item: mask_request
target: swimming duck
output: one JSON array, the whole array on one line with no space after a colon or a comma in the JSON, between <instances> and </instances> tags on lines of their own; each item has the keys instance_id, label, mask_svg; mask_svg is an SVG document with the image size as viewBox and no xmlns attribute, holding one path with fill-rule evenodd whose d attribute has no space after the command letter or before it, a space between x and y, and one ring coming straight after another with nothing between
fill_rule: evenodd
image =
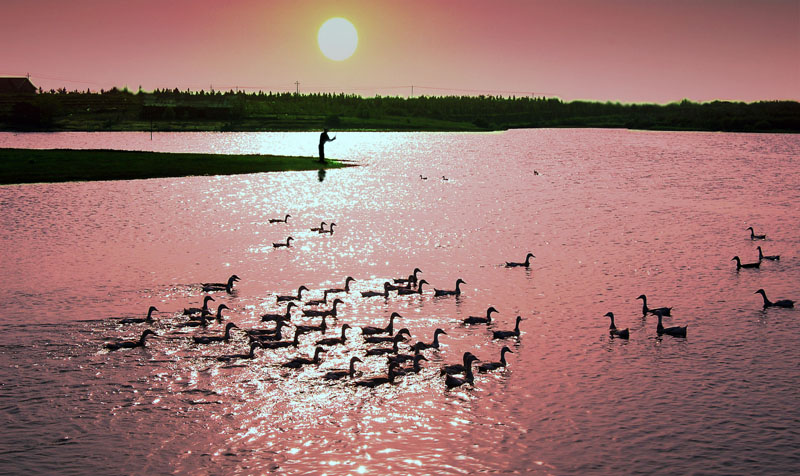
<instances>
[{"instance_id":1,"label":"swimming duck","mask_svg":"<svg viewBox=\"0 0 800 476\"><path fill-rule=\"evenodd\" d=\"M421 174L419 176L421 180L427 180L427 177L426 177Z\"/></svg>"},{"instance_id":2,"label":"swimming duck","mask_svg":"<svg viewBox=\"0 0 800 476\"><path fill-rule=\"evenodd\" d=\"M463 364L454 364L448 365L442 368L440 372L441 375L448 374L448 375L459 374L463 373L469 368L471 363L479 360L475 355L470 352L465 352L463 355Z\"/></svg>"},{"instance_id":3,"label":"swimming duck","mask_svg":"<svg viewBox=\"0 0 800 476\"><path fill-rule=\"evenodd\" d=\"M658 317L657 332L658 335L666 334L675 337L686 337L687 331L687 326L680 327L679 326L664 328L662 324L662 315L659 311L654 314Z\"/></svg>"},{"instance_id":4,"label":"swimming duck","mask_svg":"<svg viewBox=\"0 0 800 476\"><path fill-rule=\"evenodd\" d=\"M267 349L274 349L290 347L297 347L299 344L299 337L302 333L298 330L295 330L293 340L289 341L260 342L260 347Z\"/></svg>"},{"instance_id":5,"label":"swimming duck","mask_svg":"<svg viewBox=\"0 0 800 476\"><path fill-rule=\"evenodd\" d=\"M286 239L286 243L273 243L273 247L276 248L287 247L287 248L291 246L291 241L295 239L291 236Z\"/></svg>"},{"instance_id":6,"label":"swimming duck","mask_svg":"<svg viewBox=\"0 0 800 476\"><path fill-rule=\"evenodd\" d=\"M460 284L468 284L460 278L458 278L455 285L455 290L446 290L434 289L434 296L461 296Z\"/></svg>"},{"instance_id":7,"label":"swimming duck","mask_svg":"<svg viewBox=\"0 0 800 476\"><path fill-rule=\"evenodd\" d=\"M493 307L489 307L487 310L486 317L470 316L462 321L465 324L487 324L491 323L491 312L499 312Z\"/></svg>"},{"instance_id":8,"label":"swimming duck","mask_svg":"<svg viewBox=\"0 0 800 476\"><path fill-rule=\"evenodd\" d=\"M119 320L119 324L148 323L153 323L154 319L152 317L152 313L159 310L154 306L150 306L148 310L147 317L145 318L126 318Z\"/></svg>"},{"instance_id":9,"label":"swimming duck","mask_svg":"<svg viewBox=\"0 0 800 476\"><path fill-rule=\"evenodd\" d=\"M249 360L253 359L255 356L255 349L260 346L258 342L251 342L249 346L249 353L245 354L237 354L217 356L217 360L220 361L227 362L240 359Z\"/></svg>"},{"instance_id":10,"label":"swimming duck","mask_svg":"<svg viewBox=\"0 0 800 476\"><path fill-rule=\"evenodd\" d=\"M332 235L334 232L333 227L336 226L337 226L336 223L331 222L328 228L328 230L323 229L318 232L321 234L322 234L326 233Z\"/></svg>"},{"instance_id":11,"label":"swimming duck","mask_svg":"<svg viewBox=\"0 0 800 476\"><path fill-rule=\"evenodd\" d=\"M432 348L439 349L439 335L448 335L445 331L438 327L434 332L433 339L430 344L423 342L418 342L411 347L416 350L424 350Z\"/></svg>"},{"instance_id":12,"label":"swimming duck","mask_svg":"<svg viewBox=\"0 0 800 476\"><path fill-rule=\"evenodd\" d=\"M128 348L145 347L145 340L148 335L152 335L157 336L155 332L149 329L146 329L138 340L132 341L127 341L121 340L113 342L109 342L105 343L105 348L111 351L118 350L124 348Z\"/></svg>"},{"instance_id":13,"label":"swimming duck","mask_svg":"<svg viewBox=\"0 0 800 476\"><path fill-rule=\"evenodd\" d=\"M344 378L352 378L356 375L355 366L354 368L355 362L361 362L363 361L359 358L355 356L350 359L349 368L348 370L335 370L327 372L323 377L323 379L330 380L336 380Z\"/></svg>"},{"instance_id":14,"label":"swimming duck","mask_svg":"<svg viewBox=\"0 0 800 476\"><path fill-rule=\"evenodd\" d=\"M283 328L287 325L286 321L278 320L274 329L248 329L244 332L249 336L260 340L269 341L275 341L279 340L282 336L282 332Z\"/></svg>"},{"instance_id":15,"label":"swimming duck","mask_svg":"<svg viewBox=\"0 0 800 476\"><path fill-rule=\"evenodd\" d=\"M337 305L343 304L343 300L336 298L332 303L332 308L319 310L320 309L308 309L302 311L304 316L313 317L324 316L337 317Z\"/></svg>"},{"instance_id":16,"label":"swimming duck","mask_svg":"<svg viewBox=\"0 0 800 476\"><path fill-rule=\"evenodd\" d=\"M400 295L408 295L417 294L422 295L423 291L422 286L425 284L429 284L424 278L417 283L417 288L416 290L408 289L400 289L397 291L399 296Z\"/></svg>"},{"instance_id":17,"label":"swimming duck","mask_svg":"<svg viewBox=\"0 0 800 476\"><path fill-rule=\"evenodd\" d=\"M302 291L309 291L308 288L303 285L298 288L297 296L287 295L281 295L277 296L277 302L298 301L302 301Z\"/></svg>"},{"instance_id":18,"label":"swimming duck","mask_svg":"<svg viewBox=\"0 0 800 476\"><path fill-rule=\"evenodd\" d=\"M519 326L522 319L521 316L517 316L516 323L514 331L493 331L493 339L504 339L514 337L520 337L520 331Z\"/></svg>"},{"instance_id":19,"label":"swimming duck","mask_svg":"<svg viewBox=\"0 0 800 476\"><path fill-rule=\"evenodd\" d=\"M404 340L404 336L400 335L396 335L393 339L393 344L391 348L375 348L367 350L366 355L372 356L376 355L397 354L399 350L398 345L400 341Z\"/></svg>"},{"instance_id":20,"label":"swimming duck","mask_svg":"<svg viewBox=\"0 0 800 476\"><path fill-rule=\"evenodd\" d=\"M327 305L327 297L329 293L326 289L324 292L323 290L323 297L322 299L310 300L305 302L304 304L309 306L320 305Z\"/></svg>"},{"instance_id":21,"label":"swimming duck","mask_svg":"<svg viewBox=\"0 0 800 476\"><path fill-rule=\"evenodd\" d=\"M486 362L481 364L478 368L479 372L486 372L498 369L499 368L505 368L507 364L505 357L506 352L514 353L508 346L504 346L501 350L500 361L498 362Z\"/></svg>"},{"instance_id":22,"label":"swimming duck","mask_svg":"<svg viewBox=\"0 0 800 476\"><path fill-rule=\"evenodd\" d=\"M300 331L302 335L303 334L314 332L320 332L325 333L327 329L327 325L326 320L327 316L322 316L322 321L320 325L299 325L295 326L296 330Z\"/></svg>"},{"instance_id":23,"label":"swimming duck","mask_svg":"<svg viewBox=\"0 0 800 476\"><path fill-rule=\"evenodd\" d=\"M207 292L216 291L220 291L224 290L229 294L233 294L233 288L234 282L241 280L237 275L234 274L228 278L227 283L202 283L202 287L203 291Z\"/></svg>"},{"instance_id":24,"label":"swimming duck","mask_svg":"<svg viewBox=\"0 0 800 476\"><path fill-rule=\"evenodd\" d=\"M763 289L760 289L755 292L755 294L761 294L764 302L763 305L764 308L773 307L790 308L794 308L794 300L784 299L773 302L768 299Z\"/></svg>"},{"instance_id":25,"label":"swimming duck","mask_svg":"<svg viewBox=\"0 0 800 476\"><path fill-rule=\"evenodd\" d=\"M326 222L322 221L319 227L314 227L310 228L310 231L317 232L319 232L325 228Z\"/></svg>"},{"instance_id":26,"label":"swimming duck","mask_svg":"<svg viewBox=\"0 0 800 476\"><path fill-rule=\"evenodd\" d=\"M261 321L263 322L274 321L278 322L283 321L289 321L291 318L291 311L292 307L297 307L297 304L293 301L289 301L285 313L281 314L268 313L261 315Z\"/></svg>"},{"instance_id":27,"label":"swimming duck","mask_svg":"<svg viewBox=\"0 0 800 476\"><path fill-rule=\"evenodd\" d=\"M611 323L609 329L609 333L611 337L619 337L625 339L629 339L629 329L627 328L620 330L617 329L614 322L614 316L613 312L609 312L604 315L604 317L610 317Z\"/></svg>"},{"instance_id":28,"label":"swimming duck","mask_svg":"<svg viewBox=\"0 0 800 476\"><path fill-rule=\"evenodd\" d=\"M758 246L757 248L759 255L759 261L764 260L762 259L771 260L780 260L780 255L765 255L763 254L761 246Z\"/></svg>"},{"instance_id":29,"label":"swimming duck","mask_svg":"<svg viewBox=\"0 0 800 476\"><path fill-rule=\"evenodd\" d=\"M379 336L374 335L370 336L364 337L364 341L371 344L380 343L393 342L395 336L390 335L388 336ZM409 329L405 328L401 328L396 335L402 335L410 337L411 335Z\"/></svg>"},{"instance_id":30,"label":"swimming duck","mask_svg":"<svg viewBox=\"0 0 800 476\"><path fill-rule=\"evenodd\" d=\"M313 359L311 359L304 357L297 357L289 361L282 364L282 367L289 368L300 368L305 365L312 365L310 364L318 365L321 361L319 355L323 352L327 352L321 347L316 347L314 354Z\"/></svg>"},{"instance_id":31,"label":"swimming duck","mask_svg":"<svg viewBox=\"0 0 800 476\"><path fill-rule=\"evenodd\" d=\"M220 304L217 309L217 310L216 314L212 317L206 318L209 320L216 320L218 324L219 323L222 323L223 319L222 312L224 310L229 310L229 307L224 304Z\"/></svg>"},{"instance_id":32,"label":"swimming duck","mask_svg":"<svg viewBox=\"0 0 800 476\"><path fill-rule=\"evenodd\" d=\"M528 253L524 262L507 262L505 263L505 267L526 267L526 268L530 267L530 259L535 257L532 253Z\"/></svg>"},{"instance_id":33,"label":"swimming duck","mask_svg":"<svg viewBox=\"0 0 800 476\"><path fill-rule=\"evenodd\" d=\"M767 239L765 234L758 235L754 233L754 230L752 226L745 229L751 231L751 240L763 240Z\"/></svg>"},{"instance_id":34,"label":"swimming duck","mask_svg":"<svg viewBox=\"0 0 800 476\"><path fill-rule=\"evenodd\" d=\"M741 263L739 256L735 256L731 259L736 261L737 271L743 268L748 269L760 268L760 261L751 263Z\"/></svg>"},{"instance_id":35,"label":"swimming duck","mask_svg":"<svg viewBox=\"0 0 800 476\"><path fill-rule=\"evenodd\" d=\"M208 303L210 301L215 301L214 297L209 296L205 296L203 302L203 306L200 308L185 308L183 311L183 315L205 314L209 314Z\"/></svg>"},{"instance_id":36,"label":"swimming duck","mask_svg":"<svg viewBox=\"0 0 800 476\"><path fill-rule=\"evenodd\" d=\"M409 282L405 284L390 284L388 282L385 284L389 284L388 288L389 291L398 291L402 289L412 289L413 285L411 282ZM386 285L384 289L387 289Z\"/></svg>"},{"instance_id":37,"label":"swimming duck","mask_svg":"<svg viewBox=\"0 0 800 476\"><path fill-rule=\"evenodd\" d=\"M288 214L282 219L269 219L269 223L288 223L288 218L292 216L289 214Z\"/></svg>"},{"instance_id":38,"label":"swimming duck","mask_svg":"<svg viewBox=\"0 0 800 476\"><path fill-rule=\"evenodd\" d=\"M383 296L381 297L388 298L389 296L390 286L391 286L389 282L384 282L384 292L370 291L364 291L360 293L363 298L376 297Z\"/></svg>"},{"instance_id":39,"label":"swimming duck","mask_svg":"<svg viewBox=\"0 0 800 476\"><path fill-rule=\"evenodd\" d=\"M472 361L466 367L464 372L465 376L464 378L460 378L448 373L445 379L445 383L448 389L451 389L456 387L461 386L466 383L473 384L474 380L474 375L472 369Z\"/></svg>"},{"instance_id":40,"label":"swimming duck","mask_svg":"<svg viewBox=\"0 0 800 476\"><path fill-rule=\"evenodd\" d=\"M397 364L390 364L388 367L388 373L387 377L379 376L361 380L354 382L355 385L364 387L368 387L373 388L385 384L394 384L394 380L396 375Z\"/></svg>"},{"instance_id":41,"label":"swimming duck","mask_svg":"<svg viewBox=\"0 0 800 476\"><path fill-rule=\"evenodd\" d=\"M233 328L239 328L233 323L228 323L225 328L224 336L193 336L194 344L207 344L219 342L227 342L230 338L230 330Z\"/></svg>"},{"instance_id":42,"label":"swimming duck","mask_svg":"<svg viewBox=\"0 0 800 476\"><path fill-rule=\"evenodd\" d=\"M320 340L316 342L316 345L322 345L326 346L341 345L345 344L346 338L346 330L352 328L348 324L344 323L341 329L341 337L337 338L325 338Z\"/></svg>"},{"instance_id":43,"label":"swimming duck","mask_svg":"<svg viewBox=\"0 0 800 476\"><path fill-rule=\"evenodd\" d=\"M408 368L400 367L397 370L397 375L407 375L412 373L416 374L421 371L420 361L429 361L425 356L420 354L416 354L412 359L412 367Z\"/></svg>"},{"instance_id":44,"label":"swimming duck","mask_svg":"<svg viewBox=\"0 0 800 476\"><path fill-rule=\"evenodd\" d=\"M403 318L398 312L393 312L390 317L388 325L384 328L375 327L371 326L365 326L361 328L362 335L393 334L393 326L395 318Z\"/></svg>"},{"instance_id":45,"label":"swimming duck","mask_svg":"<svg viewBox=\"0 0 800 476\"><path fill-rule=\"evenodd\" d=\"M446 176L442 176L442 180L445 181L449 181L449 180Z\"/></svg>"},{"instance_id":46,"label":"swimming duck","mask_svg":"<svg viewBox=\"0 0 800 476\"><path fill-rule=\"evenodd\" d=\"M351 281L356 281L355 279L349 276L345 279L345 284L344 288L332 288L325 290L329 293L343 293L341 292L349 293L350 289L349 285Z\"/></svg>"},{"instance_id":47,"label":"swimming duck","mask_svg":"<svg viewBox=\"0 0 800 476\"><path fill-rule=\"evenodd\" d=\"M401 284L410 283L408 282L416 283L418 279L417 274L422 272L419 268L415 268L412 273L408 278L396 278L392 280L396 284Z\"/></svg>"},{"instance_id":48,"label":"swimming duck","mask_svg":"<svg viewBox=\"0 0 800 476\"><path fill-rule=\"evenodd\" d=\"M414 354L407 354L397 353L394 355L387 355L387 363L391 363L400 364L408 361L412 361L416 356L420 355L420 351L418 349L414 349Z\"/></svg>"},{"instance_id":49,"label":"swimming duck","mask_svg":"<svg viewBox=\"0 0 800 476\"><path fill-rule=\"evenodd\" d=\"M654 315L657 311L662 313L662 315L666 316L670 316L672 307L663 307L651 309L647 307L647 299L646 295L642 294L636 298L643 300L643 318L649 313Z\"/></svg>"}]
</instances>

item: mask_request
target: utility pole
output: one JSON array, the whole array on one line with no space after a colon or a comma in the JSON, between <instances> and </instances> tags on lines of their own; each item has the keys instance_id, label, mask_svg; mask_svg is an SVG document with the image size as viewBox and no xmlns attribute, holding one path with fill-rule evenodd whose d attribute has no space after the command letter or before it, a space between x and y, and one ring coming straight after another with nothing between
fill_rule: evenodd
<instances>
[{"instance_id":1,"label":"utility pole","mask_svg":"<svg viewBox=\"0 0 800 476\"><path fill-rule=\"evenodd\" d=\"M414 87L415 86L411 85L411 97L415 96L414 95Z\"/></svg>"},{"instance_id":2,"label":"utility pole","mask_svg":"<svg viewBox=\"0 0 800 476\"><path fill-rule=\"evenodd\" d=\"M296 89L296 95L299 95L299 81L295 81Z\"/></svg>"}]
</instances>

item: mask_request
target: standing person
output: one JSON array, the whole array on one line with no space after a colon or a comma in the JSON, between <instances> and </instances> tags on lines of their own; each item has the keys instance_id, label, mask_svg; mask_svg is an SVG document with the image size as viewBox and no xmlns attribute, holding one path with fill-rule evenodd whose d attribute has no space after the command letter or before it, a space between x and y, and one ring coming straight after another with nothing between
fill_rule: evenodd
<instances>
[{"instance_id":1,"label":"standing person","mask_svg":"<svg viewBox=\"0 0 800 476\"><path fill-rule=\"evenodd\" d=\"M324 163L325 159L324 150L325 143L335 140L336 137L332 138L331 139L328 135L329 128L324 128L324 132L320 135L319 148L319 161Z\"/></svg>"}]
</instances>

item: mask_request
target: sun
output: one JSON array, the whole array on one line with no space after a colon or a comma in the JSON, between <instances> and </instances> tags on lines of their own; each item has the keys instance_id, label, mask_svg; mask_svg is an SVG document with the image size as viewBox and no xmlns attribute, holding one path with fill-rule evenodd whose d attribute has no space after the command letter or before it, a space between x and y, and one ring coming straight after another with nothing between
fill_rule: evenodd
<instances>
[{"instance_id":1,"label":"sun","mask_svg":"<svg viewBox=\"0 0 800 476\"><path fill-rule=\"evenodd\" d=\"M352 56L356 49L358 44L358 35L354 26L346 19L338 17L330 19L323 23L318 32L318 42L321 52L328 58L335 61L342 61Z\"/></svg>"}]
</instances>

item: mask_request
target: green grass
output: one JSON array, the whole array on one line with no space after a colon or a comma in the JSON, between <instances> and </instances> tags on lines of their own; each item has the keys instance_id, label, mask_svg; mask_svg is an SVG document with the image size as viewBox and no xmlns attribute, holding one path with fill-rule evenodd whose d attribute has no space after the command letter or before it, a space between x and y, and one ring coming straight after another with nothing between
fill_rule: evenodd
<instances>
[{"instance_id":1,"label":"green grass","mask_svg":"<svg viewBox=\"0 0 800 476\"><path fill-rule=\"evenodd\" d=\"M122 180L201 175L224 175L286 171L313 170L347 167L354 164L329 159L321 165L315 157L303 157L260 155L232 155L104 150L66 150L0 149L0 184L111 180Z\"/></svg>"}]
</instances>

